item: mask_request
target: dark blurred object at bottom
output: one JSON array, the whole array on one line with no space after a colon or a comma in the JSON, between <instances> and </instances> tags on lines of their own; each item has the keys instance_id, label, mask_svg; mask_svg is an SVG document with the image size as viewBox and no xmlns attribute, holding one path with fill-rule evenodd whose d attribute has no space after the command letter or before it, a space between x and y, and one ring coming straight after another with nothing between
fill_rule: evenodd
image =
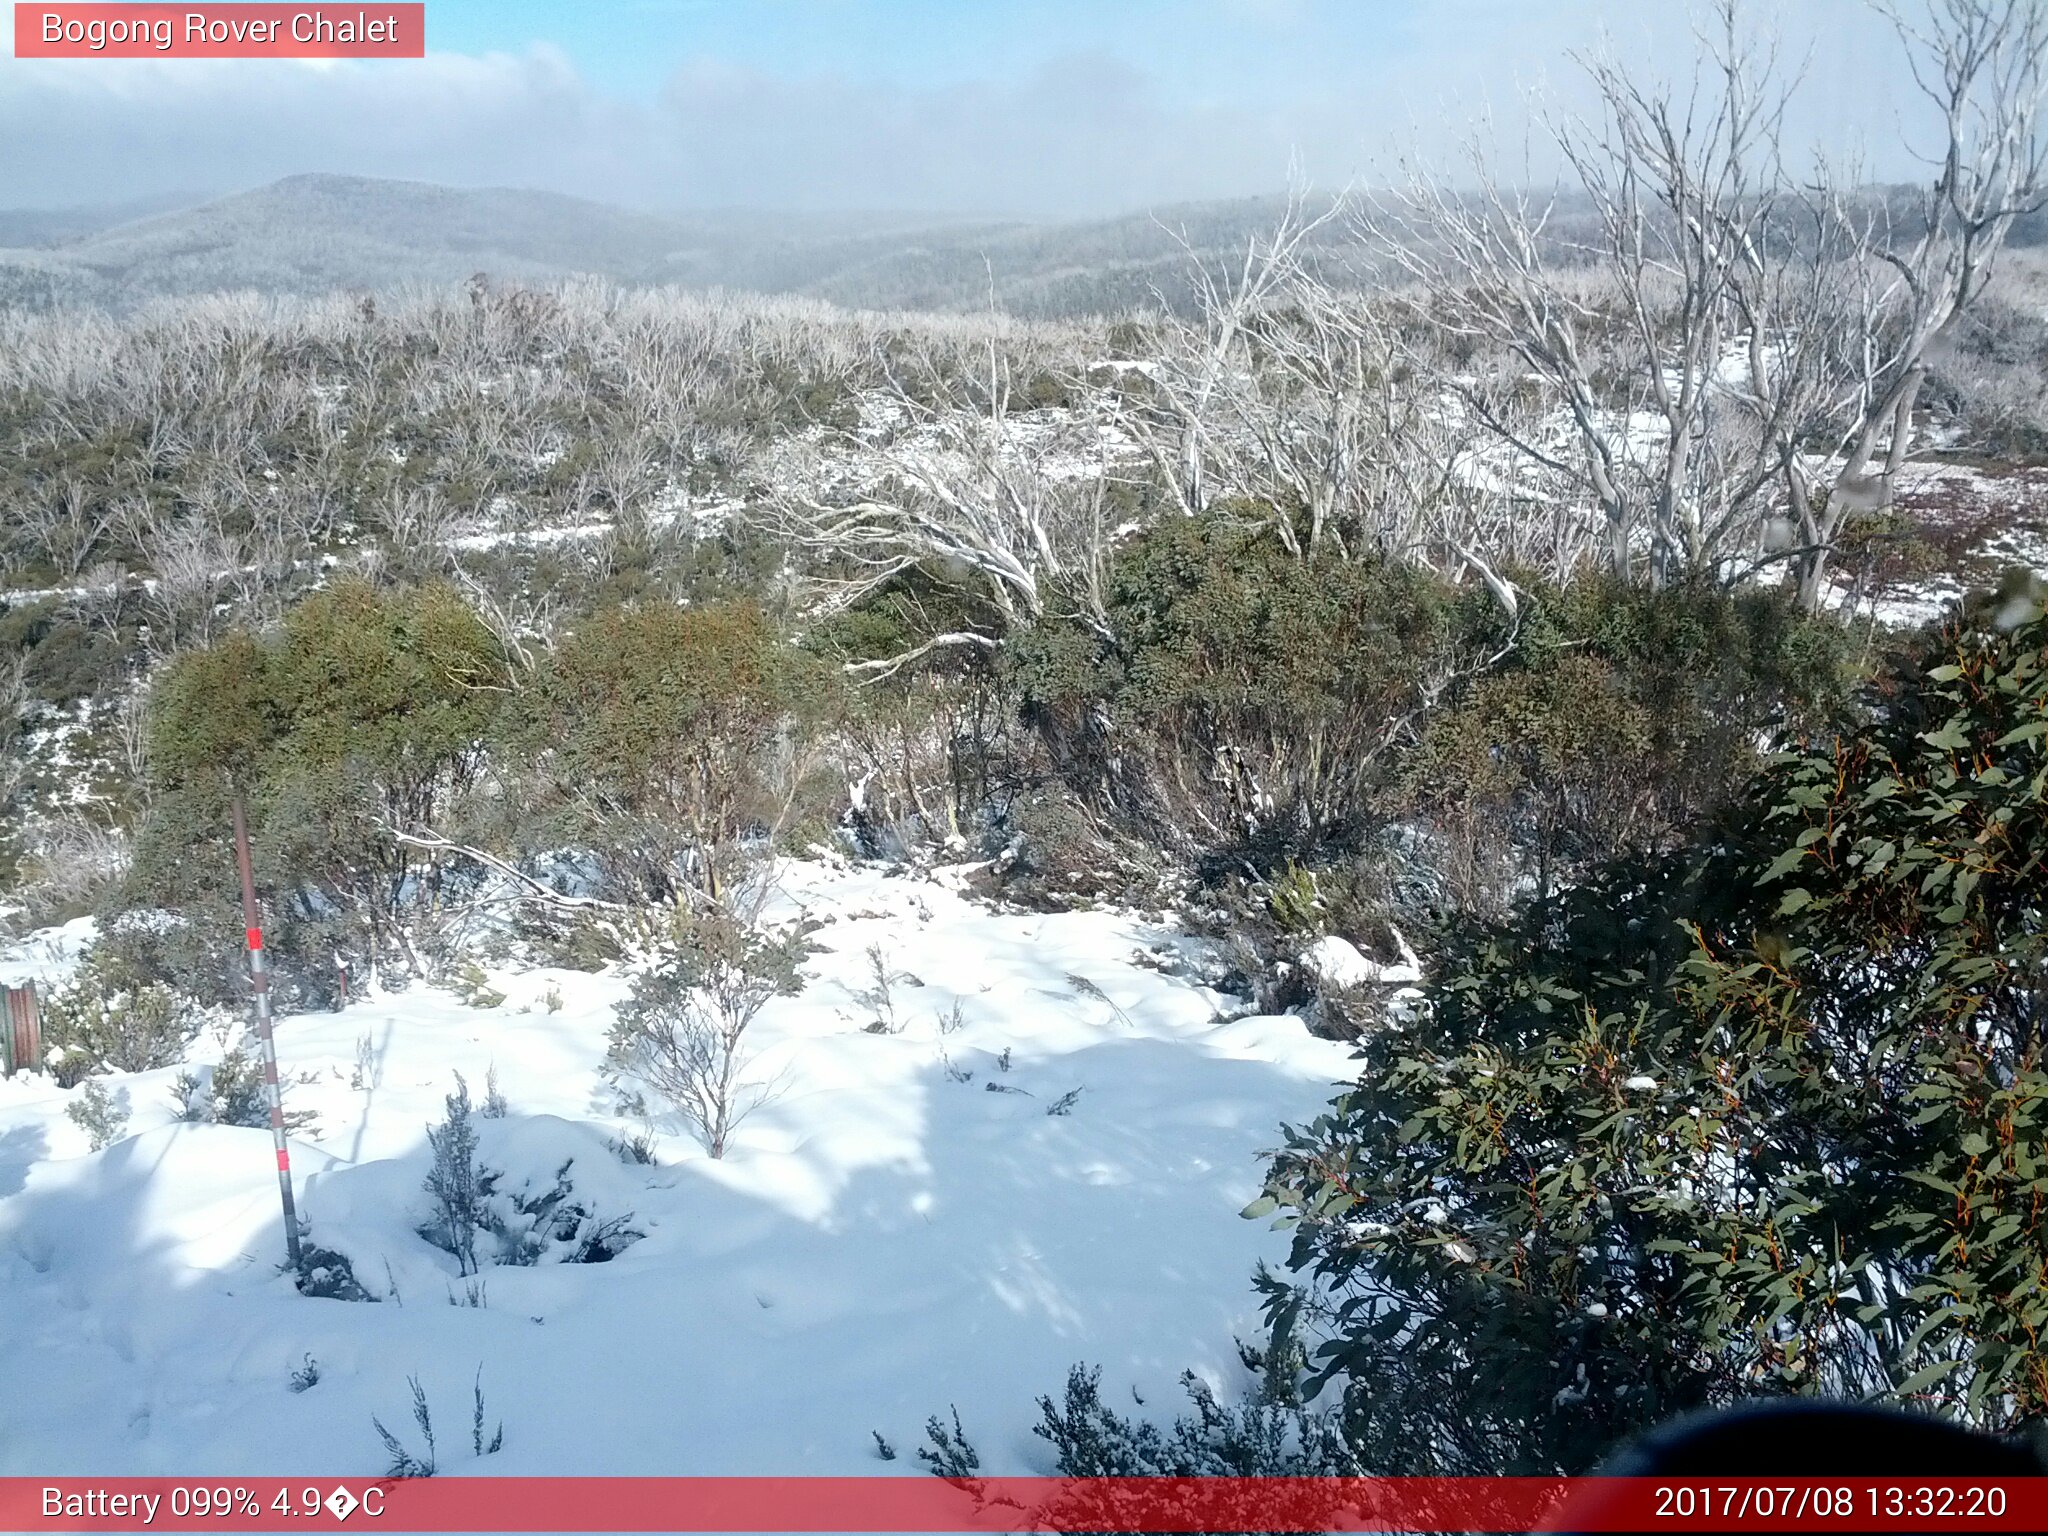
<instances>
[{"instance_id":1,"label":"dark blurred object at bottom","mask_svg":"<svg viewBox=\"0 0 2048 1536\"><path fill-rule=\"evenodd\" d=\"M2033 1437L1997 1436L1968 1430L1932 1417L1891 1410L1794 1399L1768 1402L1684 1418L1632 1441L1599 1469L1599 1477L1659 1478L1736 1477L2012 1478L2048 1475L2048 1443L2037 1429ZM1569 1501L1554 1529L1563 1534L1599 1525L1591 1516L1599 1494Z\"/></svg>"}]
</instances>

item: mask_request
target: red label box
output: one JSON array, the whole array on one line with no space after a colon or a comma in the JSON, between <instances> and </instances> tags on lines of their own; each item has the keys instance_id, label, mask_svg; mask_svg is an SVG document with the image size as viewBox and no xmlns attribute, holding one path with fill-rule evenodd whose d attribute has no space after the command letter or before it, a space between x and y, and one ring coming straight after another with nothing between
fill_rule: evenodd
<instances>
[{"instance_id":1,"label":"red label box","mask_svg":"<svg viewBox=\"0 0 2048 1536\"><path fill-rule=\"evenodd\" d=\"M357 0L354 4L208 3L22 3L13 6L16 58L423 58L425 53L425 4Z\"/></svg>"}]
</instances>

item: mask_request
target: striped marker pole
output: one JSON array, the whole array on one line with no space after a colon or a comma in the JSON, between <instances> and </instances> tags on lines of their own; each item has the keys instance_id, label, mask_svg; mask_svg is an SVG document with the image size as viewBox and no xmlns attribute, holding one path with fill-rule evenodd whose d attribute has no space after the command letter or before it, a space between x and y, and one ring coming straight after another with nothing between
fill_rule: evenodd
<instances>
[{"instance_id":1,"label":"striped marker pole","mask_svg":"<svg viewBox=\"0 0 2048 1536\"><path fill-rule=\"evenodd\" d=\"M275 1151L289 1262L295 1274L303 1275L304 1269L281 1100L281 1091L272 1023L270 986L256 901L243 802L238 793L232 804L234 839L240 882L257 1031L262 1053L266 1099Z\"/></svg>"}]
</instances>

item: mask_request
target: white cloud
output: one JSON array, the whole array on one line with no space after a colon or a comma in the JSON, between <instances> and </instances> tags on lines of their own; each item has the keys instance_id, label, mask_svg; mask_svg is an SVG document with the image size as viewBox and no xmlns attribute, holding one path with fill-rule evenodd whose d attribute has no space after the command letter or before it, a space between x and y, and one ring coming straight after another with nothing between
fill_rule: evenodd
<instances>
[{"instance_id":1,"label":"white cloud","mask_svg":"<svg viewBox=\"0 0 2048 1536\"><path fill-rule=\"evenodd\" d=\"M1513 156L1529 133L1524 91L1539 84L1567 107L1579 89L1567 52L1609 38L1620 55L1681 76L1696 54L1685 12L1676 4L1645 8L1619 0L1463 0L1392 12L1383 49L1341 52L1319 47L1313 11L1298 0L1216 0L1236 22L1269 21L1270 53L1246 63L1239 86L1225 60L1194 89L1142 62L1098 53L1054 54L1032 61L991 60L986 81L914 88L839 75L783 76L709 57L681 62L656 103L627 102L598 90L554 47L480 56L437 53L422 61L0 61L0 206L83 204L177 189L230 190L309 170L547 188L648 206L877 207L1081 214L1276 188L1294 154L1319 183L1341 182L1386 166L1404 146L1438 160L1451 156L1478 112L1490 109L1495 140ZM1877 170L1899 167L1892 106L1900 76L1889 37L1857 0L1808 0L1779 13L1791 57L1829 38L1792 135L1873 145Z\"/></svg>"}]
</instances>

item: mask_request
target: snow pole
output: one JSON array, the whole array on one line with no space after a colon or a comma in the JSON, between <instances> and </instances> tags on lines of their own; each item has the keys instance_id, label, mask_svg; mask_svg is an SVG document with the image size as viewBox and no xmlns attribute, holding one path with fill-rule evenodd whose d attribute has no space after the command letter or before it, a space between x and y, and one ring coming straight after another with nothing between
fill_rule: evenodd
<instances>
[{"instance_id":1,"label":"snow pole","mask_svg":"<svg viewBox=\"0 0 2048 1536\"><path fill-rule=\"evenodd\" d=\"M295 1274L303 1275L304 1269L281 1100L279 1073L272 1023L270 985L256 901L244 808L239 792L232 800L234 843L240 881L249 966L257 1030L262 1055L266 1101L274 1145L289 1262Z\"/></svg>"}]
</instances>

